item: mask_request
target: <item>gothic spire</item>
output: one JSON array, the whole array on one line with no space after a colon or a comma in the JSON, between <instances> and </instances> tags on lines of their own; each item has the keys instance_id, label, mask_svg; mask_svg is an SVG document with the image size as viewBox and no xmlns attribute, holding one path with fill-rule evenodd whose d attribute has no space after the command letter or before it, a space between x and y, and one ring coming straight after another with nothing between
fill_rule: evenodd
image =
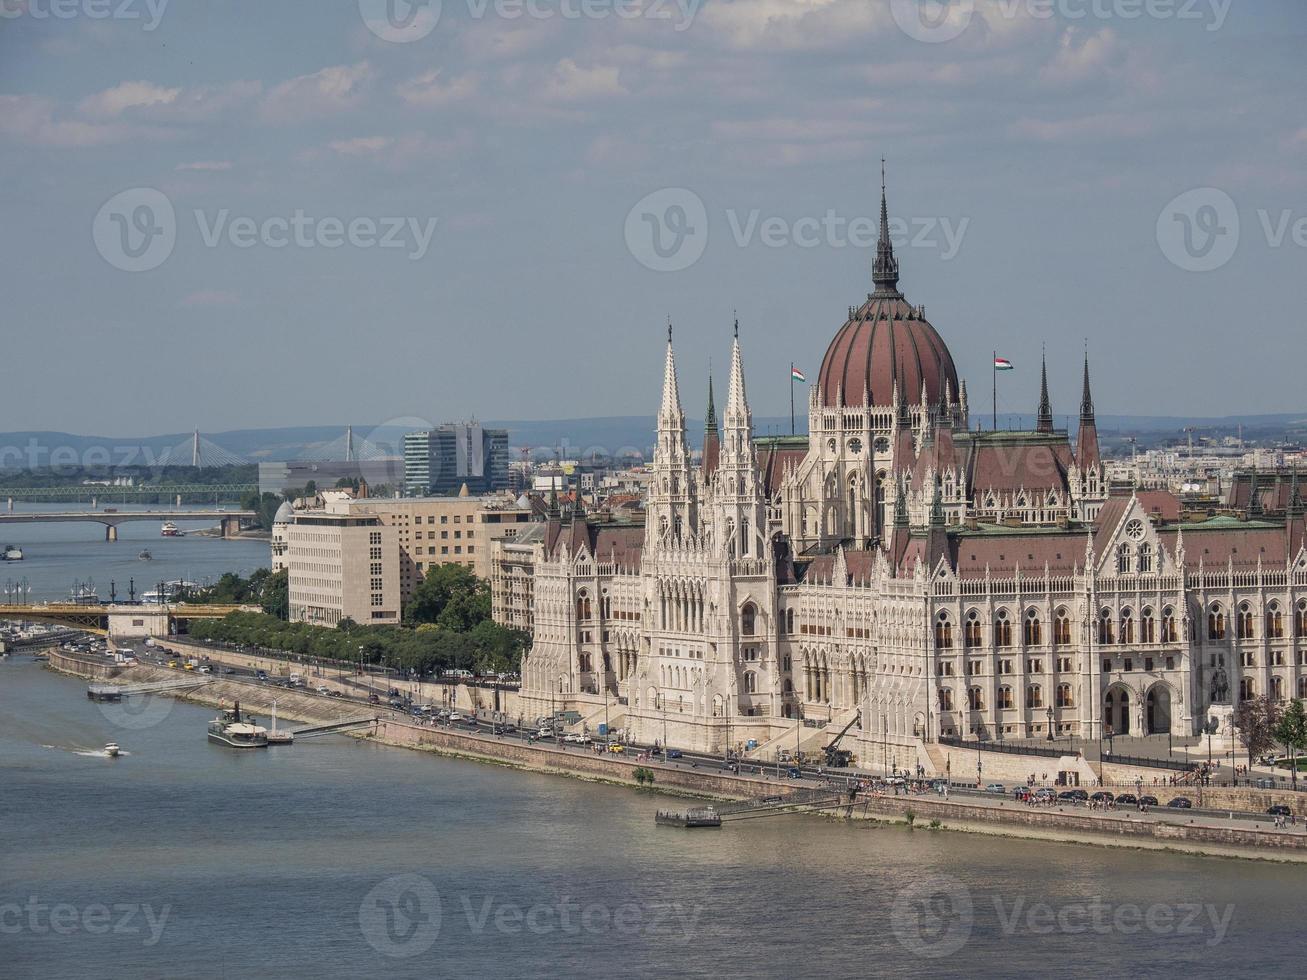
<instances>
[{"instance_id":1,"label":"gothic spire","mask_svg":"<svg viewBox=\"0 0 1307 980\"><path fill-rule=\"evenodd\" d=\"M732 355L725 420L727 425L742 424L736 419L747 419L749 414L746 395L741 351L738 334L738 321L736 321L735 332L732 345Z\"/></svg>"},{"instance_id":2,"label":"gothic spire","mask_svg":"<svg viewBox=\"0 0 1307 980\"><path fill-rule=\"evenodd\" d=\"M708 382L708 400L705 421L705 433L709 433L716 434L718 430L714 399L714 394L712 376L710 367Z\"/></svg>"},{"instance_id":3,"label":"gothic spire","mask_svg":"<svg viewBox=\"0 0 1307 980\"><path fill-rule=\"evenodd\" d=\"M669 321L661 408L659 414L659 427L670 426L680 428L683 424L683 413L680 399L672 341L672 327Z\"/></svg>"},{"instance_id":4,"label":"gothic spire","mask_svg":"<svg viewBox=\"0 0 1307 980\"><path fill-rule=\"evenodd\" d=\"M893 248L890 239L885 180L885 161L882 157L882 188L879 237L876 249L876 255L873 265L873 282L878 292L896 293L899 275L899 263L893 252Z\"/></svg>"},{"instance_id":5,"label":"gothic spire","mask_svg":"<svg viewBox=\"0 0 1307 980\"><path fill-rule=\"evenodd\" d=\"M1046 364L1046 358L1041 352L1041 393L1036 430L1042 433L1052 433L1054 428L1052 411L1048 388Z\"/></svg>"},{"instance_id":6,"label":"gothic spire","mask_svg":"<svg viewBox=\"0 0 1307 980\"><path fill-rule=\"evenodd\" d=\"M1095 411L1091 393L1088 354L1086 350L1084 367L1082 397L1080 413L1080 420L1082 424L1093 424L1095 420Z\"/></svg>"}]
</instances>

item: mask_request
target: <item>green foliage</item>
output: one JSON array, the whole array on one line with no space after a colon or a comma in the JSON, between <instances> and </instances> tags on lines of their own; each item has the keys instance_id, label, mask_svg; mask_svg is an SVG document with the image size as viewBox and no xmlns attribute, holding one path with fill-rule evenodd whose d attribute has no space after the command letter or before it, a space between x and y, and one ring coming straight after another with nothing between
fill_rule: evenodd
<instances>
[{"instance_id":1,"label":"green foliage","mask_svg":"<svg viewBox=\"0 0 1307 980\"><path fill-rule=\"evenodd\" d=\"M379 664L422 673L433 670L467 669L482 673L518 671L528 639L527 634L486 621L471 633L458 633L434 624L413 629L399 626L372 626L342 623L340 629L288 622L266 614L239 612L217 620L196 620L191 623L191 634L199 639L258 646L322 659Z\"/></svg>"},{"instance_id":2,"label":"green foliage","mask_svg":"<svg viewBox=\"0 0 1307 980\"><path fill-rule=\"evenodd\" d=\"M633 777L638 784L642 786L652 786L655 781L655 775L653 771L644 767L637 767L633 773Z\"/></svg>"},{"instance_id":3,"label":"green foliage","mask_svg":"<svg viewBox=\"0 0 1307 980\"><path fill-rule=\"evenodd\" d=\"M1280 709L1277 703L1264 696L1241 702L1235 711L1234 720L1240 739L1252 757L1263 756L1272 749L1276 741L1275 733L1280 720Z\"/></svg>"},{"instance_id":4,"label":"green foliage","mask_svg":"<svg viewBox=\"0 0 1307 980\"><path fill-rule=\"evenodd\" d=\"M248 579L231 572L223 574L215 584L210 587L190 590L179 597L182 601L201 604L226 604L259 605L266 613L283 619L288 616L288 574L285 570L275 573L266 568L255 569Z\"/></svg>"},{"instance_id":5,"label":"green foliage","mask_svg":"<svg viewBox=\"0 0 1307 980\"><path fill-rule=\"evenodd\" d=\"M1276 741L1294 754L1307 750L1307 713L1301 700L1293 700L1281 715L1274 729L1273 735Z\"/></svg>"},{"instance_id":6,"label":"green foliage","mask_svg":"<svg viewBox=\"0 0 1307 980\"><path fill-rule=\"evenodd\" d=\"M250 510L256 512L255 523L264 530L270 531L277 511L283 501L279 495L268 493L260 494L256 492L245 495L241 501L241 509Z\"/></svg>"},{"instance_id":7,"label":"green foliage","mask_svg":"<svg viewBox=\"0 0 1307 980\"><path fill-rule=\"evenodd\" d=\"M413 625L435 624L456 632L467 632L490 620L491 598L489 584L461 565L448 564L432 567L415 589L404 612L405 622Z\"/></svg>"},{"instance_id":8,"label":"green foliage","mask_svg":"<svg viewBox=\"0 0 1307 980\"><path fill-rule=\"evenodd\" d=\"M916 815L915 811L909 809L905 814L906 821L909 827L913 827L915 825Z\"/></svg>"}]
</instances>

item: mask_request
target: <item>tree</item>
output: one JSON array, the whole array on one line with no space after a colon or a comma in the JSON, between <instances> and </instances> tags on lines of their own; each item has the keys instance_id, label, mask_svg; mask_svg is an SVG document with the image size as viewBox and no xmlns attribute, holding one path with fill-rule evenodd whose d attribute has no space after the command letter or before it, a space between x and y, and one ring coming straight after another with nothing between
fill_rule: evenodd
<instances>
[{"instance_id":1,"label":"tree","mask_svg":"<svg viewBox=\"0 0 1307 980\"><path fill-rule=\"evenodd\" d=\"M1279 705L1266 696L1241 702L1235 712L1234 722L1238 730L1240 739L1248 751L1250 760L1267 754L1274 746L1276 742L1275 730L1279 720L1280 712Z\"/></svg>"},{"instance_id":2,"label":"tree","mask_svg":"<svg viewBox=\"0 0 1307 980\"><path fill-rule=\"evenodd\" d=\"M1301 700L1293 700L1280 716L1273 733L1275 740L1285 747L1290 757L1292 787L1297 790L1297 754L1307 748L1307 713Z\"/></svg>"},{"instance_id":3,"label":"tree","mask_svg":"<svg viewBox=\"0 0 1307 980\"><path fill-rule=\"evenodd\" d=\"M490 617L490 586L463 566L450 564L432 567L414 590L404 614L406 623L415 624L434 623L456 632L466 632Z\"/></svg>"},{"instance_id":4,"label":"tree","mask_svg":"<svg viewBox=\"0 0 1307 980\"><path fill-rule=\"evenodd\" d=\"M289 604L288 571L284 569L275 573L269 574L263 584L260 594L260 604L264 612L281 620L289 619Z\"/></svg>"}]
</instances>

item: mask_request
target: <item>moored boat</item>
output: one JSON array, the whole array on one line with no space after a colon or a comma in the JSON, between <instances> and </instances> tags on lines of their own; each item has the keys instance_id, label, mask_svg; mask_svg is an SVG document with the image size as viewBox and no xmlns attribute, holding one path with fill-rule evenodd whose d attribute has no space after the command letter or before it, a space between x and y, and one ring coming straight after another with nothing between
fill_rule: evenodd
<instances>
[{"instance_id":1,"label":"moored boat","mask_svg":"<svg viewBox=\"0 0 1307 980\"><path fill-rule=\"evenodd\" d=\"M665 811L657 811L655 819L656 825L687 829L720 828L722 823L721 816L711 808L691 810L684 813Z\"/></svg>"},{"instance_id":2,"label":"moored boat","mask_svg":"<svg viewBox=\"0 0 1307 980\"><path fill-rule=\"evenodd\" d=\"M242 718L238 701L232 709L223 711L208 726L208 740L234 748L252 748L265 747L269 744L267 729L256 724L252 717Z\"/></svg>"}]
</instances>

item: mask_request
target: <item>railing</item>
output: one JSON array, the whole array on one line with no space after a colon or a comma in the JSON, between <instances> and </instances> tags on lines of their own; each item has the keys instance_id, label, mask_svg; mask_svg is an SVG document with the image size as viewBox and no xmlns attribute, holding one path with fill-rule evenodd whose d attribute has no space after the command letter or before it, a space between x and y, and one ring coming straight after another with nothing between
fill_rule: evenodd
<instances>
[{"instance_id":1,"label":"railing","mask_svg":"<svg viewBox=\"0 0 1307 980\"><path fill-rule=\"evenodd\" d=\"M940 736L938 740L940 744L963 749L1019 755L1030 755L1054 758L1072 754L1080 756L1079 750L1068 750L1043 746L1012 744L1004 742L972 740L968 741L956 736Z\"/></svg>"},{"instance_id":2,"label":"railing","mask_svg":"<svg viewBox=\"0 0 1307 980\"><path fill-rule=\"evenodd\" d=\"M1105 754L1099 759L1102 763L1150 768L1160 768L1186 772L1197 769L1197 763L1173 759L1158 759L1126 755Z\"/></svg>"}]
</instances>

